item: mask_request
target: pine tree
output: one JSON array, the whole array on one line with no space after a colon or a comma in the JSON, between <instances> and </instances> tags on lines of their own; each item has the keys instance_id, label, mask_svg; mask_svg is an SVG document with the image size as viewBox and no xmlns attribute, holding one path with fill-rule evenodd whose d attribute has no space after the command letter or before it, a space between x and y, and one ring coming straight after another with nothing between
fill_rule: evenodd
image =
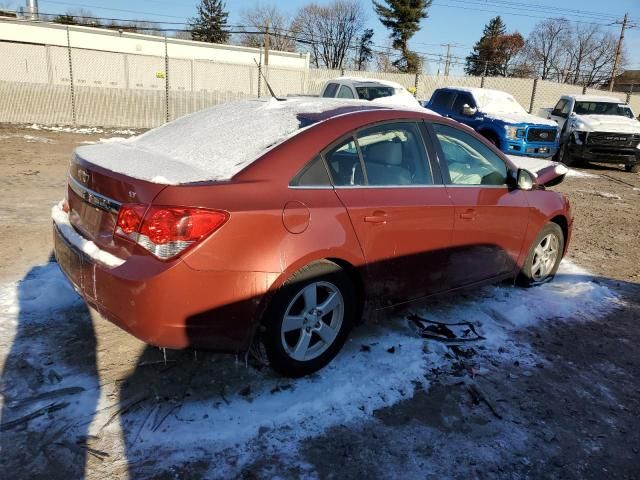
<instances>
[{"instance_id":1,"label":"pine tree","mask_svg":"<svg viewBox=\"0 0 640 480\"><path fill-rule=\"evenodd\" d=\"M384 0L386 6L374 0L374 8L382 24L387 28L391 30L390 36L393 41L393 47L401 51L402 57L392 63L401 71L411 73L416 73L420 67L420 60L417 54L409 50L408 45L409 40L420 28L419 24L422 19L428 18L427 10L432 5L432 0Z\"/></svg>"},{"instance_id":2,"label":"pine tree","mask_svg":"<svg viewBox=\"0 0 640 480\"><path fill-rule=\"evenodd\" d=\"M484 29L482 37L475 45L472 52L466 59L465 72L470 75L480 76L485 74L489 76L506 76L509 62L524 45L524 41L522 37L519 33L515 32L511 34L506 34L506 27L500 16L491 19Z\"/></svg>"},{"instance_id":3,"label":"pine tree","mask_svg":"<svg viewBox=\"0 0 640 480\"><path fill-rule=\"evenodd\" d=\"M226 30L228 14L225 4L222 0L202 0L197 8L197 17L190 20L191 34L193 40L215 43L226 43L229 38L229 32Z\"/></svg>"},{"instance_id":4,"label":"pine tree","mask_svg":"<svg viewBox=\"0 0 640 480\"><path fill-rule=\"evenodd\" d=\"M365 69L367 64L373 57L373 42L372 38L374 34L373 29L365 29L361 36L358 39L356 65L357 70L361 70Z\"/></svg>"}]
</instances>

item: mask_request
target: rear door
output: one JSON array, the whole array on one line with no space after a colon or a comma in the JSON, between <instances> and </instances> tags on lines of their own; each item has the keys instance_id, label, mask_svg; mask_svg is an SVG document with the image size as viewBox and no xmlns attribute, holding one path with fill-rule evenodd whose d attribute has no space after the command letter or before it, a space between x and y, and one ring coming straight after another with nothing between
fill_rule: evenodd
<instances>
[{"instance_id":1,"label":"rear door","mask_svg":"<svg viewBox=\"0 0 640 480\"><path fill-rule=\"evenodd\" d=\"M508 187L508 167L496 153L473 135L458 128L434 122L431 126L438 148L438 158L449 195L455 207L455 217L447 277L447 288L455 288L498 276L515 270L517 260L521 250L529 216L529 209L526 192Z\"/></svg>"},{"instance_id":2,"label":"rear door","mask_svg":"<svg viewBox=\"0 0 640 480\"><path fill-rule=\"evenodd\" d=\"M453 225L453 208L439 174L432 163L424 139L422 122L403 121L385 123L361 130L340 142L324 154L332 176L338 197L346 207L364 253L366 261L366 283L370 296L379 300L379 306L391 306L442 290L447 254L446 250L451 240Z\"/></svg>"}]
</instances>

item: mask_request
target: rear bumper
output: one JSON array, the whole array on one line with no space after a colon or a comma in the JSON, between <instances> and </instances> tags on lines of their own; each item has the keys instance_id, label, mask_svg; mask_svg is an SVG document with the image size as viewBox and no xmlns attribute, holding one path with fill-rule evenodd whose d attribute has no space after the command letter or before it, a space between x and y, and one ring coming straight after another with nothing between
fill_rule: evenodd
<instances>
[{"instance_id":1,"label":"rear bumper","mask_svg":"<svg viewBox=\"0 0 640 480\"><path fill-rule=\"evenodd\" d=\"M592 161L604 163L611 163L618 164L623 163L627 165L633 165L640 162L640 150L636 148L623 148L611 146L605 146L578 144L570 144L570 151L571 155L588 161Z\"/></svg>"},{"instance_id":2,"label":"rear bumper","mask_svg":"<svg viewBox=\"0 0 640 480\"><path fill-rule=\"evenodd\" d=\"M165 263L148 256L133 255L120 266L113 268L101 265L71 245L54 225L54 250L58 264L76 290L92 308L103 317L145 342L155 346L180 349L185 348L194 348L225 352L239 352L248 350L261 311L262 301L276 275L262 272L204 271L194 270L180 260Z\"/></svg>"}]
</instances>

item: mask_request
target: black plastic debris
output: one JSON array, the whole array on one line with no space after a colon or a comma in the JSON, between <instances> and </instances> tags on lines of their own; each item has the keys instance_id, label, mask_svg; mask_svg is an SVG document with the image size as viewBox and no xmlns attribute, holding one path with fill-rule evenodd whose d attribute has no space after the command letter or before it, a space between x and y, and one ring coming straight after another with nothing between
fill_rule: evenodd
<instances>
[{"instance_id":1,"label":"black plastic debris","mask_svg":"<svg viewBox=\"0 0 640 480\"><path fill-rule=\"evenodd\" d=\"M407 318L418 330L418 334L423 338L438 341L448 345L457 346L486 339L479 334L472 323L468 322L447 323L426 319L414 314L407 316ZM457 335L453 330L461 330Z\"/></svg>"}]
</instances>

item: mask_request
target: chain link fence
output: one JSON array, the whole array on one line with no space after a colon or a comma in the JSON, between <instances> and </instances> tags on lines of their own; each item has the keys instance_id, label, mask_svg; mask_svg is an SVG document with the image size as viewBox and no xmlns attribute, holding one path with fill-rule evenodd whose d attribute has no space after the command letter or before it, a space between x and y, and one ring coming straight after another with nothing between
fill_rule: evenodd
<instances>
[{"instance_id":1,"label":"chain link fence","mask_svg":"<svg viewBox=\"0 0 640 480\"><path fill-rule=\"evenodd\" d=\"M0 122L56 124L73 124L90 126L150 128L187 114L221 103L250 97L269 96L264 77L278 96L318 95L326 81L341 76L369 78L396 82L407 88L415 88L418 100L428 100L438 87L459 86L502 90L510 93L528 110L537 115L540 108L554 106L561 95L586 93L612 95L630 104L636 113L640 113L640 95L630 95L530 79L494 77L444 76L323 69L294 69L260 65L241 65L194 58L189 59L89 50L74 46L62 47L0 42L0 54L4 67L0 71Z\"/></svg>"}]
</instances>

